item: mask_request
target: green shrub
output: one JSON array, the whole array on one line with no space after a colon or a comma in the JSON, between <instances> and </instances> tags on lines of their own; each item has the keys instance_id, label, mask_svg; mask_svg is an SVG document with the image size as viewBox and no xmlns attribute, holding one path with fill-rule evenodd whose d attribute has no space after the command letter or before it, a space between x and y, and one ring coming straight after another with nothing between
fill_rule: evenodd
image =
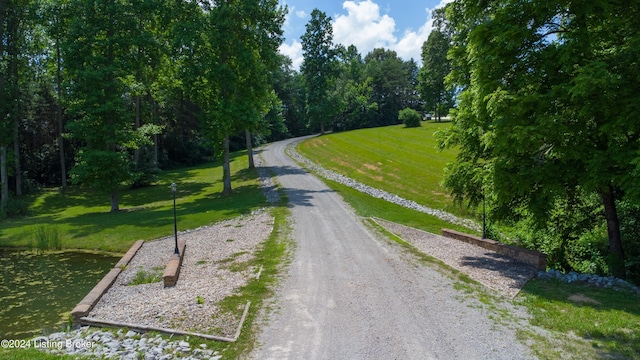
<instances>
[{"instance_id":1,"label":"green shrub","mask_svg":"<svg viewBox=\"0 0 640 360\"><path fill-rule=\"evenodd\" d=\"M28 204L26 200L22 198L17 198L12 196L8 196L7 203L4 209L0 210L0 220L7 218L13 218L23 216L28 216Z\"/></svg>"},{"instance_id":2,"label":"green shrub","mask_svg":"<svg viewBox=\"0 0 640 360\"><path fill-rule=\"evenodd\" d=\"M38 225L35 229L33 237L34 240L32 246L35 250L39 252L43 252L49 250L60 250L62 247L61 242L61 238L59 230L56 226L48 225Z\"/></svg>"},{"instance_id":3,"label":"green shrub","mask_svg":"<svg viewBox=\"0 0 640 360\"><path fill-rule=\"evenodd\" d=\"M625 252L625 266L627 274L627 279L637 285L640 285L640 205L634 204L628 201L623 201L618 204L618 211L623 248Z\"/></svg>"},{"instance_id":4,"label":"green shrub","mask_svg":"<svg viewBox=\"0 0 640 360\"><path fill-rule=\"evenodd\" d=\"M154 283L158 282L162 280L162 271L163 271L162 267L154 267L151 271L147 271L141 268L137 271L135 276L131 282L127 285L137 285Z\"/></svg>"},{"instance_id":5,"label":"green shrub","mask_svg":"<svg viewBox=\"0 0 640 360\"><path fill-rule=\"evenodd\" d=\"M421 116L418 112L414 110L409 108L405 108L399 112L398 118L407 128L420 127Z\"/></svg>"}]
</instances>

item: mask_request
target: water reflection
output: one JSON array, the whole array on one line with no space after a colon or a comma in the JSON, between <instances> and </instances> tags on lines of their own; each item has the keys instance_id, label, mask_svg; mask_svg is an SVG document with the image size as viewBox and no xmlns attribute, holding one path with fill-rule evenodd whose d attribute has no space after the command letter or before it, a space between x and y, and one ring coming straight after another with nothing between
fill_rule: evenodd
<instances>
[{"instance_id":1,"label":"water reflection","mask_svg":"<svg viewBox=\"0 0 640 360\"><path fill-rule=\"evenodd\" d=\"M0 266L2 277L0 284L0 338L7 339L25 338L58 331L66 328L69 313L73 308L117 262L120 258L96 254L71 252L37 255L29 252L0 249Z\"/></svg>"}]
</instances>

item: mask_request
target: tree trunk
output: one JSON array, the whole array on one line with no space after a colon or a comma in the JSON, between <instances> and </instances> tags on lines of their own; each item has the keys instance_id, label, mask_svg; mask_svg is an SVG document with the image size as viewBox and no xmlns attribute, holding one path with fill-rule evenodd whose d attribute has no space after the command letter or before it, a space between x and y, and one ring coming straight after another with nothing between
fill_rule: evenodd
<instances>
[{"instance_id":1,"label":"tree trunk","mask_svg":"<svg viewBox=\"0 0 640 360\"><path fill-rule=\"evenodd\" d=\"M154 168L158 169L159 168L158 161L158 156L159 148L158 143L159 139L158 134L154 134L153 137L153 154ZM159 113L157 101L152 97L151 100L153 105L154 117L154 124L156 124L160 123L159 118Z\"/></svg>"},{"instance_id":2,"label":"tree trunk","mask_svg":"<svg viewBox=\"0 0 640 360\"><path fill-rule=\"evenodd\" d=\"M626 279L626 273L624 263L624 254L621 240L620 225L616 208L614 190L610 184L608 187L600 191L603 202L607 224L610 254L614 256L614 262L612 265L612 271L613 275L622 279Z\"/></svg>"},{"instance_id":3,"label":"tree trunk","mask_svg":"<svg viewBox=\"0 0 640 360\"><path fill-rule=\"evenodd\" d=\"M1 197L0 202L0 209L5 209L8 201L9 192L8 183L7 160L7 146L0 146L0 185L1 189L0 193Z\"/></svg>"},{"instance_id":4,"label":"tree trunk","mask_svg":"<svg viewBox=\"0 0 640 360\"><path fill-rule=\"evenodd\" d=\"M19 120L14 121L14 155L15 177L15 196L22 196L22 173L20 157L20 147L19 124ZM20 111L17 112L20 113Z\"/></svg>"},{"instance_id":5,"label":"tree trunk","mask_svg":"<svg viewBox=\"0 0 640 360\"><path fill-rule=\"evenodd\" d=\"M0 210L5 210L8 199L8 180L6 160L7 152L6 146L0 146ZM5 21L4 12L4 0L0 0L0 56L4 56L4 25ZM4 89L5 81L4 73L0 70L0 89ZM0 122L6 121L6 113L3 105L0 115Z\"/></svg>"},{"instance_id":6,"label":"tree trunk","mask_svg":"<svg viewBox=\"0 0 640 360\"><path fill-rule=\"evenodd\" d=\"M230 162L229 139L229 135L225 135L223 143L223 194L230 194L232 191L231 183L230 166Z\"/></svg>"},{"instance_id":7,"label":"tree trunk","mask_svg":"<svg viewBox=\"0 0 640 360\"><path fill-rule=\"evenodd\" d=\"M324 135L325 131L324 128L324 124L321 120L320 125L320 134L323 135Z\"/></svg>"},{"instance_id":8,"label":"tree trunk","mask_svg":"<svg viewBox=\"0 0 640 360\"><path fill-rule=\"evenodd\" d=\"M251 135L250 131L246 128L245 133L247 150L249 166L249 170L255 168L254 160L253 155L252 142Z\"/></svg>"},{"instance_id":9,"label":"tree trunk","mask_svg":"<svg viewBox=\"0 0 640 360\"><path fill-rule=\"evenodd\" d=\"M59 155L61 175L61 185L63 189L66 189L67 183L64 144L64 138L63 136L64 130L62 102L62 92L61 85L62 81L61 68L61 62L60 35L56 35L56 63L57 61L56 75L57 108L56 115L58 126ZM56 25L58 25L59 19L59 13L56 16Z\"/></svg>"},{"instance_id":10,"label":"tree trunk","mask_svg":"<svg viewBox=\"0 0 640 360\"><path fill-rule=\"evenodd\" d=\"M117 190L112 190L110 195L111 211L112 213L117 212L119 212L119 207Z\"/></svg>"},{"instance_id":11,"label":"tree trunk","mask_svg":"<svg viewBox=\"0 0 640 360\"><path fill-rule=\"evenodd\" d=\"M135 101L135 125L134 127L136 131L140 128L141 124L141 109L140 111L141 103L141 99L140 95L137 95ZM134 150L134 159L133 159L135 166L136 170L140 168L140 150L137 146Z\"/></svg>"}]
</instances>

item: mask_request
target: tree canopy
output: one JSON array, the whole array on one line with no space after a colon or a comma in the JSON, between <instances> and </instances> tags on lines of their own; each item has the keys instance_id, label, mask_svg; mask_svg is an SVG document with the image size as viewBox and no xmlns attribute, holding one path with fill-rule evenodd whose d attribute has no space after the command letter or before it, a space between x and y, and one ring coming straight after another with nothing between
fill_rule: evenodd
<instances>
[{"instance_id":1,"label":"tree canopy","mask_svg":"<svg viewBox=\"0 0 640 360\"><path fill-rule=\"evenodd\" d=\"M419 73L418 85L425 110L434 114L437 120L440 120L441 116L448 114L449 110L454 107L454 91L445 85L445 79L451 70L450 62L447 58L447 54L449 50L451 41L450 36L439 30L434 30L429 35L422 48L422 59L423 65Z\"/></svg>"},{"instance_id":2,"label":"tree canopy","mask_svg":"<svg viewBox=\"0 0 640 360\"><path fill-rule=\"evenodd\" d=\"M527 213L539 219L549 218L556 204L585 191L599 195L608 232L610 252L618 259L614 273L624 277L623 253L616 205L618 201L635 195L640 184L637 167L640 144L638 57L640 49L640 8L603 0L584 3L561 1L551 3L500 0L483 2L460 0L449 5L446 15L447 26L453 31L453 46L449 54L452 60L451 83L462 90L458 97L459 104L453 118L453 126L442 137L441 146L461 146L458 160L448 168L446 183L456 197L479 201L485 188L490 189L495 199L498 215L504 217Z\"/></svg>"},{"instance_id":3,"label":"tree canopy","mask_svg":"<svg viewBox=\"0 0 640 360\"><path fill-rule=\"evenodd\" d=\"M324 134L326 123L330 122L335 109L332 99L329 95L333 85L335 74L335 49L333 43L333 30L330 17L318 9L314 9L311 14L311 18L306 27L306 31L302 38L302 48L304 52L304 59L301 70L305 80L305 85L307 89L306 110L308 121L311 126L319 126L321 134Z\"/></svg>"}]
</instances>

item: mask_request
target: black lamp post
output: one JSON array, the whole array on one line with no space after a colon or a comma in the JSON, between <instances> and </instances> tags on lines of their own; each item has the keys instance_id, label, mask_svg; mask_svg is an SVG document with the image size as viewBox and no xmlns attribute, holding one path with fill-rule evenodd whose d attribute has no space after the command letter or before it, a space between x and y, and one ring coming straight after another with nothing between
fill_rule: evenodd
<instances>
[{"instance_id":1,"label":"black lamp post","mask_svg":"<svg viewBox=\"0 0 640 360\"><path fill-rule=\"evenodd\" d=\"M177 185L174 183L171 184L171 188L173 195L174 225L174 231L175 245L174 254L179 254L178 243L177 230L177 226L176 205L176 199Z\"/></svg>"}]
</instances>

